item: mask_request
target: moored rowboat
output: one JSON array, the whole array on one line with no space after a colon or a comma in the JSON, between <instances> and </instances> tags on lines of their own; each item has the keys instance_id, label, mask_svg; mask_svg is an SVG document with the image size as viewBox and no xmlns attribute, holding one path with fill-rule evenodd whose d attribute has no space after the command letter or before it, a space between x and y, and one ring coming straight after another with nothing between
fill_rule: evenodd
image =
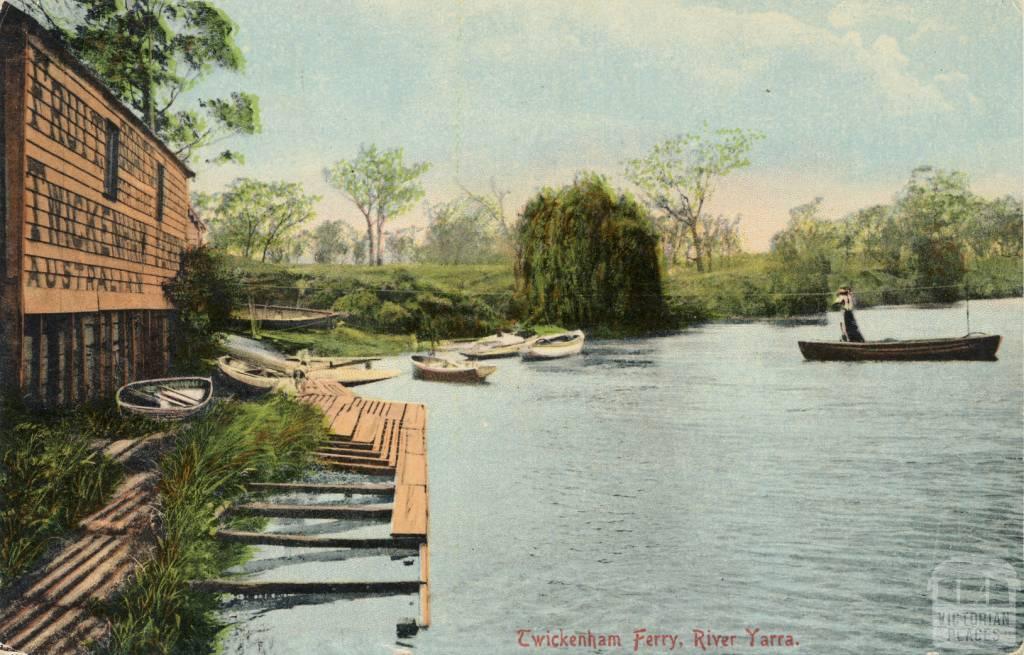
<instances>
[{"instance_id":1,"label":"moored rowboat","mask_svg":"<svg viewBox=\"0 0 1024 655\"><path fill-rule=\"evenodd\" d=\"M195 377L177 377L137 381L126 385L119 389L116 395L116 403L121 411L163 420L180 420L200 413L208 406L213 394L213 387L211 378Z\"/></svg>"},{"instance_id":2,"label":"moored rowboat","mask_svg":"<svg viewBox=\"0 0 1024 655\"><path fill-rule=\"evenodd\" d=\"M228 356L223 356L217 359L219 370L226 376L250 392L268 392L275 389L287 391L295 385L292 376L283 372L254 363Z\"/></svg>"},{"instance_id":3,"label":"moored rowboat","mask_svg":"<svg viewBox=\"0 0 1024 655\"><path fill-rule=\"evenodd\" d=\"M357 367L336 367L332 368L316 368L304 370L304 378L312 380L328 380L338 382L347 387L371 383L389 379L400 375L400 371L396 370L363 368Z\"/></svg>"},{"instance_id":4,"label":"moored rowboat","mask_svg":"<svg viewBox=\"0 0 1024 655\"><path fill-rule=\"evenodd\" d=\"M250 311L247 307L245 311L236 313L235 319L240 322L248 323L255 320L265 329L292 329L318 327L332 327L341 316L339 312L323 310L271 305L253 305Z\"/></svg>"},{"instance_id":5,"label":"moored rowboat","mask_svg":"<svg viewBox=\"0 0 1024 655\"><path fill-rule=\"evenodd\" d=\"M866 342L808 341L799 341L798 345L802 354L807 360L818 361L893 361L994 360L1002 338L998 335L968 335L963 337L935 339L870 341Z\"/></svg>"},{"instance_id":6,"label":"moored rowboat","mask_svg":"<svg viewBox=\"0 0 1024 655\"><path fill-rule=\"evenodd\" d=\"M522 351L522 360L542 360L562 358L578 354L582 352L585 336L581 330L558 334L540 338Z\"/></svg>"},{"instance_id":7,"label":"moored rowboat","mask_svg":"<svg viewBox=\"0 0 1024 655\"><path fill-rule=\"evenodd\" d=\"M457 362L428 355L413 355L414 377L424 380L451 382L473 383L482 382L490 375L496 371L496 366L479 365L475 362Z\"/></svg>"}]
</instances>

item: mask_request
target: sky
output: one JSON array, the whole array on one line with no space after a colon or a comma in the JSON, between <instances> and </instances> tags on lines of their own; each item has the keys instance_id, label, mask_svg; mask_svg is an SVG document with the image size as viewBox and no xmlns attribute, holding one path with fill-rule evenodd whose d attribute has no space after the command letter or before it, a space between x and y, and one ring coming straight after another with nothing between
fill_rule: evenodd
<instances>
[{"instance_id":1,"label":"sky","mask_svg":"<svg viewBox=\"0 0 1024 655\"><path fill-rule=\"evenodd\" d=\"M745 249L762 251L788 220L788 209L822 196L826 217L837 218L862 207L891 202L918 165L966 171L974 191L989 198L1024 189L1024 116L1022 112L1022 18L1018 0L915 0L908 2L855 2L819 0L616 1L578 0L474 0L286 1L218 0L239 28L237 40L248 62L243 74L216 73L202 83L200 94L219 95L242 89L259 95L263 132L222 144L245 154L245 165L198 165L194 190L216 193L237 177L300 182L319 197L317 221L341 218L359 228L362 220L354 206L324 181L323 169L335 161L355 157L361 144L403 148L407 161L429 161L433 166L423 178L427 203L443 202L465 188L482 193L494 186L509 191L507 206L512 215L541 187L568 184L579 170L595 170L625 189L624 161L644 155L660 140L709 128L750 128L766 135L752 150L750 166L721 180L709 205L711 214L740 215ZM427 222L420 206L394 221L396 227Z\"/></svg>"}]
</instances>

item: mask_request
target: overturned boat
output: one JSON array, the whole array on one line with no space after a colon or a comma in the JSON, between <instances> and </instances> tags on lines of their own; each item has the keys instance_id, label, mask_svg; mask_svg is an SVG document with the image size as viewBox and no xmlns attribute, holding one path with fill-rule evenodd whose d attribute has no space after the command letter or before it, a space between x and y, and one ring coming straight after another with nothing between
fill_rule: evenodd
<instances>
[{"instance_id":1,"label":"overturned boat","mask_svg":"<svg viewBox=\"0 0 1024 655\"><path fill-rule=\"evenodd\" d=\"M211 378L195 377L177 377L136 381L123 386L116 393L116 404L122 412L135 414L158 420L179 420L199 414L208 407L213 395L213 386Z\"/></svg>"},{"instance_id":2,"label":"overturned boat","mask_svg":"<svg viewBox=\"0 0 1024 655\"><path fill-rule=\"evenodd\" d=\"M468 383L475 383L482 382L497 370L495 366L483 365L473 361L454 361L430 355L413 355L414 375L417 379L433 381Z\"/></svg>"},{"instance_id":3,"label":"overturned boat","mask_svg":"<svg viewBox=\"0 0 1024 655\"><path fill-rule=\"evenodd\" d=\"M869 341L859 342L829 341L798 341L799 350L807 360L816 361L942 361L947 360L994 361L1001 341L1000 335L970 334L962 337L933 339Z\"/></svg>"}]
</instances>

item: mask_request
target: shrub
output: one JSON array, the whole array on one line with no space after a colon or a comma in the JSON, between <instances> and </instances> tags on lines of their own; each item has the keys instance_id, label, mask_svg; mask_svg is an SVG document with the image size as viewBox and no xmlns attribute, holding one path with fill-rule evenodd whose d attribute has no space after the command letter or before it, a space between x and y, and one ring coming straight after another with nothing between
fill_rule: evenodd
<instances>
[{"instance_id":1,"label":"shrub","mask_svg":"<svg viewBox=\"0 0 1024 655\"><path fill-rule=\"evenodd\" d=\"M218 344L216 333L229 327L233 310L240 304L240 284L236 274L228 268L226 259L220 254L206 247L203 246L183 252L178 275L164 285L164 292L176 308L173 347L173 364L176 371L191 372L204 368L203 360L215 357Z\"/></svg>"}]
</instances>

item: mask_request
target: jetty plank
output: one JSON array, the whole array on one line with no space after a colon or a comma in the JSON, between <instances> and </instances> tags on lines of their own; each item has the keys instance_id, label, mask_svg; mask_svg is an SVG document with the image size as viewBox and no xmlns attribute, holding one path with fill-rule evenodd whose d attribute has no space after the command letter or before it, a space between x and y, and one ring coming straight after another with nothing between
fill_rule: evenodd
<instances>
[{"instance_id":1,"label":"jetty plank","mask_svg":"<svg viewBox=\"0 0 1024 655\"><path fill-rule=\"evenodd\" d=\"M217 538L227 541L240 543L285 546L355 549L377 549L416 550L421 543L418 539L396 538L392 537L378 538L323 537L319 536L281 533L269 533L223 530L219 530L214 534Z\"/></svg>"},{"instance_id":2,"label":"jetty plank","mask_svg":"<svg viewBox=\"0 0 1024 655\"><path fill-rule=\"evenodd\" d=\"M342 459L333 458L326 455L319 455L319 463L323 466L370 475L386 477L394 475L394 469L387 466L362 464L351 462L347 462Z\"/></svg>"},{"instance_id":3,"label":"jetty plank","mask_svg":"<svg viewBox=\"0 0 1024 655\"><path fill-rule=\"evenodd\" d=\"M422 628L426 628L430 626L430 601L429 578L429 545L425 542L419 546L420 572L420 588L419 592L420 598L420 619L418 625Z\"/></svg>"},{"instance_id":4,"label":"jetty plank","mask_svg":"<svg viewBox=\"0 0 1024 655\"><path fill-rule=\"evenodd\" d=\"M425 539L427 534L427 495L425 486L413 485L401 485L396 488L392 517L391 536L413 536L420 537Z\"/></svg>"},{"instance_id":5,"label":"jetty plank","mask_svg":"<svg viewBox=\"0 0 1024 655\"><path fill-rule=\"evenodd\" d=\"M329 431L332 435L348 438L352 437L354 433L356 424L361 413L359 409L354 409L350 407L340 411L331 423Z\"/></svg>"},{"instance_id":6,"label":"jetty plank","mask_svg":"<svg viewBox=\"0 0 1024 655\"><path fill-rule=\"evenodd\" d=\"M371 495L393 495L395 487L393 483L248 483L248 488L257 490L309 492L366 494Z\"/></svg>"},{"instance_id":7,"label":"jetty plank","mask_svg":"<svg viewBox=\"0 0 1024 655\"><path fill-rule=\"evenodd\" d=\"M401 431L401 440L404 452L412 454L421 455L425 455L425 436L422 429L417 429L403 428Z\"/></svg>"},{"instance_id":8,"label":"jetty plank","mask_svg":"<svg viewBox=\"0 0 1024 655\"><path fill-rule=\"evenodd\" d=\"M353 434L353 441L368 443L374 443L376 439L376 434L383 421L378 415L364 414L360 419L358 424Z\"/></svg>"},{"instance_id":9,"label":"jetty plank","mask_svg":"<svg viewBox=\"0 0 1024 655\"><path fill-rule=\"evenodd\" d=\"M264 581L248 581L225 579L210 579L212 580L190 581L189 586L195 590L219 593L229 593L238 595L253 594L382 594L402 595L418 593L420 588L419 580L407 581L327 581L305 582L282 581L278 582Z\"/></svg>"},{"instance_id":10,"label":"jetty plank","mask_svg":"<svg viewBox=\"0 0 1024 655\"><path fill-rule=\"evenodd\" d=\"M277 517L320 518L367 518L390 517L392 513L392 504L320 505L306 505L263 503L245 503L233 506L232 511L251 515Z\"/></svg>"},{"instance_id":11,"label":"jetty plank","mask_svg":"<svg viewBox=\"0 0 1024 655\"><path fill-rule=\"evenodd\" d=\"M398 465L396 479L396 488L406 485L414 485L425 486L427 483L426 458L424 454L411 453L406 451L402 453Z\"/></svg>"}]
</instances>

